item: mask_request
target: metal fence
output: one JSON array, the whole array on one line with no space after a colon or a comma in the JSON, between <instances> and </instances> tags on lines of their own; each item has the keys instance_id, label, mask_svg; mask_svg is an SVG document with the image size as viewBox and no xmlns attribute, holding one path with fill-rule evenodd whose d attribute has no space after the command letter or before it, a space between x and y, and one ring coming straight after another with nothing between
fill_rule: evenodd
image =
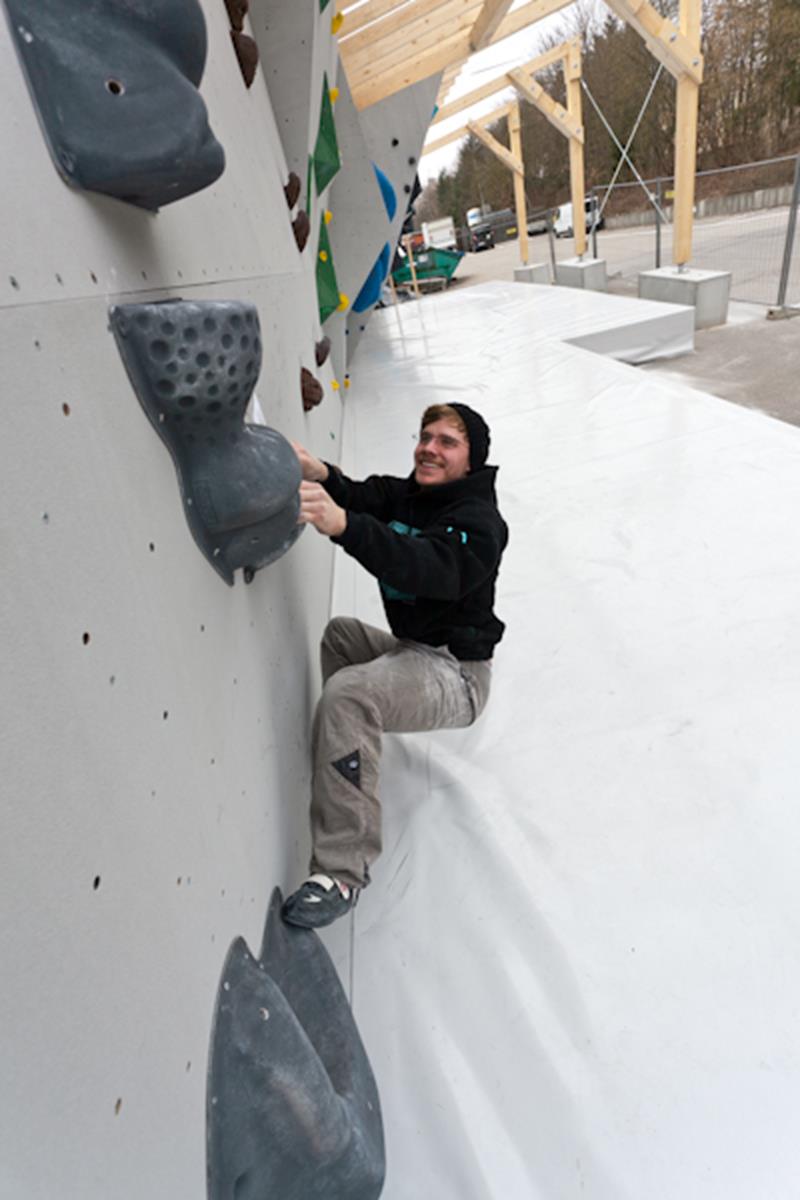
<instances>
[{"instance_id":1,"label":"metal fence","mask_svg":"<svg viewBox=\"0 0 800 1200\"><path fill-rule=\"evenodd\" d=\"M692 267L732 272L731 298L778 308L800 305L800 237L795 236L800 195L800 154L697 173ZM672 200L674 183L671 176L637 182L592 188L605 223L592 233L592 253L607 260L612 289L616 281L619 290L633 290L639 271L672 264Z\"/></svg>"}]
</instances>

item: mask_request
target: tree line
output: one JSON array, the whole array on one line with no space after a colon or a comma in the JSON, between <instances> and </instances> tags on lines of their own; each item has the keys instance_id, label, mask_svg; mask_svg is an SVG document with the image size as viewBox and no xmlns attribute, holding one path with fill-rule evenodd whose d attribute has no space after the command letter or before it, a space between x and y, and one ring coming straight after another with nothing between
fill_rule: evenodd
<instances>
[{"instance_id":1,"label":"tree line","mask_svg":"<svg viewBox=\"0 0 800 1200\"><path fill-rule=\"evenodd\" d=\"M800 0L705 0L703 7L704 82L701 88L698 136L698 170L713 169L800 152ZM588 91L624 146L657 74L653 93L629 153L642 178L669 177L674 169L675 82L665 69L661 70L637 33L592 0L581 0L542 46L543 50L578 35L583 46L583 75ZM427 185L416 207L417 221L447 215L463 225L466 209L484 203L494 210L513 207L512 173L472 134L461 144L455 166ZM535 108L524 101L520 104L526 192L529 213L551 208L569 197L568 143ZM616 168L620 154L584 91L585 165L587 190L608 183ZM566 104L563 72L558 64L536 76L551 96ZM752 188L792 179L785 166L753 173ZM617 209L647 205L640 189L625 189L614 197ZM489 129L503 145L508 146L507 124L503 119ZM677 0L653 0L663 15L676 16ZM724 176L716 178L716 191L741 185ZM618 176L621 183L635 179L627 164Z\"/></svg>"}]
</instances>

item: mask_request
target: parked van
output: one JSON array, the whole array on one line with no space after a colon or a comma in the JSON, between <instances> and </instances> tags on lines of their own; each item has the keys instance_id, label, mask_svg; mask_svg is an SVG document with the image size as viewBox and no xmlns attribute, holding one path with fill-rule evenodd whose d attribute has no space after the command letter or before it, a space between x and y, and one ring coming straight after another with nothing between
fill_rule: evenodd
<instances>
[{"instance_id":1,"label":"parked van","mask_svg":"<svg viewBox=\"0 0 800 1200\"><path fill-rule=\"evenodd\" d=\"M422 231L425 247L433 249L457 249L456 231L453 219L449 216L428 222L422 222Z\"/></svg>"},{"instance_id":2,"label":"parked van","mask_svg":"<svg viewBox=\"0 0 800 1200\"><path fill-rule=\"evenodd\" d=\"M564 203L555 210L553 222L553 227L556 237L572 237L574 234L573 207L572 203ZM585 226L586 232L590 232L593 227L593 222L596 213L596 229L601 230L605 225L604 219L600 214L595 197L587 197L584 202L585 216Z\"/></svg>"}]
</instances>

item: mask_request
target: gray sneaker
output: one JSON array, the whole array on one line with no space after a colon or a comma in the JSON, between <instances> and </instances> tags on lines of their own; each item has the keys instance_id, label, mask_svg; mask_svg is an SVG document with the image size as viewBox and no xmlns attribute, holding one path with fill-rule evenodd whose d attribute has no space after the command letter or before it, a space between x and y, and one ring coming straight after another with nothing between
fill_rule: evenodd
<instances>
[{"instance_id":1,"label":"gray sneaker","mask_svg":"<svg viewBox=\"0 0 800 1200\"><path fill-rule=\"evenodd\" d=\"M345 884L335 878L322 874L314 874L303 883L300 888L288 897L282 906L281 913L283 920L290 925L305 928L320 928L328 925L351 910L357 902L359 889Z\"/></svg>"}]
</instances>

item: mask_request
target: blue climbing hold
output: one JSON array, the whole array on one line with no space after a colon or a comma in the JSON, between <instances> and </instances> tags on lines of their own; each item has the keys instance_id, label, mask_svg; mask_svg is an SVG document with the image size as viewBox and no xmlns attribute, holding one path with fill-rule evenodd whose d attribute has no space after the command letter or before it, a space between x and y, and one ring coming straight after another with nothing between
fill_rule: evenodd
<instances>
[{"instance_id":1,"label":"blue climbing hold","mask_svg":"<svg viewBox=\"0 0 800 1200\"><path fill-rule=\"evenodd\" d=\"M383 171L373 162L373 167L378 184L380 188L389 220L393 220L397 210L397 199L395 189Z\"/></svg>"},{"instance_id":2,"label":"blue climbing hold","mask_svg":"<svg viewBox=\"0 0 800 1200\"><path fill-rule=\"evenodd\" d=\"M357 297L352 306L353 311L360 313L372 308L378 301L382 286L388 274L391 257L391 247L387 242L380 253Z\"/></svg>"}]
</instances>

